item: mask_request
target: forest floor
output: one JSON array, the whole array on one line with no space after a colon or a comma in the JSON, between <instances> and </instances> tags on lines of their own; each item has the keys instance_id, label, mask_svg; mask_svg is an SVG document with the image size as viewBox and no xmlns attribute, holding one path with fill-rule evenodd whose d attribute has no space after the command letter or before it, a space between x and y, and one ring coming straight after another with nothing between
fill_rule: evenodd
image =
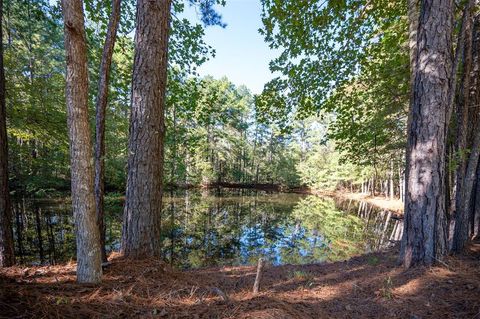
<instances>
[{"instance_id":1,"label":"forest floor","mask_svg":"<svg viewBox=\"0 0 480 319\"><path fill-rule=\"evenodd\" d=\"M354 257L347 261L322 264L271 266L265 268L260 291L256 296L251 293L255 275L255 266L209 268L187 271L177 271L156 260L128 261L118 256L111 256L112 264L105 269L103 282L99 285L84 285L75 283L75 264L26 268L18 266L0 270L0 317L9 318L276 318L460 318L475 319L480 318L480 243L475 243L461 256L447 257L443 263L433 267L421 267L405 270L396 264L397 249Z\"/></svg>"}]
</instances>

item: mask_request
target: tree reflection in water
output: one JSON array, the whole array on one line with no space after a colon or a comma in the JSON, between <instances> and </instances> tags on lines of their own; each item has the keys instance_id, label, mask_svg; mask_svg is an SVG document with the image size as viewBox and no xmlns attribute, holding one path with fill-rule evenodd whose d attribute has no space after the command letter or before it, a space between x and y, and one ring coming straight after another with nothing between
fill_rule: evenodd
<instances>
[{"instance_id":1,"label":"tree reflection in water","mask_svg":"<svg viewBox=\"0 0 480 319\"><path fill-rule=\"evenodd\" d=\"M180 194L165 196L162 223L163 259L172 265L181 268L194 268L221 265L234 265L255 264L259 256L265 256L272 264L297 264L341 260L357 254L381 249L400 239L403 227L402 220L395 218L391 212L379 210L363 202L340 201L329 198L291 194L244 191L224 191L212 193L188 192ZM17 256L22 263L29 264L64 262L75 258L75 245L73 220L68 203L19 200L14 205L15 244ZM115 251L120 249L122 202L115 200L109 200L106 207L107 251Z\"/></svg>"}]
</instances>

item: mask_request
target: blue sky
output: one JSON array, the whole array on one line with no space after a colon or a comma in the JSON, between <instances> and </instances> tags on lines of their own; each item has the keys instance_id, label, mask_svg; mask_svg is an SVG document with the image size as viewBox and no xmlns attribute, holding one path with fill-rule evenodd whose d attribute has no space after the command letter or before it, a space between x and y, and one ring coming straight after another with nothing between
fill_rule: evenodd
<instances>
[{"instance_id":1,"label":"blue sky","mask_svg":"<svg viewBox=\"0 0 480 319\"><path fill-rule=\"evenodd\" d=\"M223 20L227 25L225 29L217 26L213 27L207 27L205 31L205 41L216 49L216 55L198 69L201 76L210 75L216 78L225 76L236 85L244 84L254 93L259 93L263 90L263 85L273 77L268 68L268 63L280 53L269 49L268 44L263 41L263 36L258 33L258 29L262 26L261 17L261 5L260 0L227 0L226 7L218 7L218 12L223 16ZM190 18L196 16L192 9L188 9L186 15Z\"/></svg>"}]
</instances>

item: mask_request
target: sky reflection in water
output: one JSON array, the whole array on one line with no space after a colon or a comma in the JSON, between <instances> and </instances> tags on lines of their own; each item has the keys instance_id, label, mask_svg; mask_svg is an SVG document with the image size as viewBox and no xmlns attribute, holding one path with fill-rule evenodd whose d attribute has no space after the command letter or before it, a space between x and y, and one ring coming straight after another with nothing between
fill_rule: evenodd
<instances>
[{"instance_id":1,"label":"sky reflection in water","mask_svg":"<svg viewBox=\"0 0 480 319\"><path fill-rule=\"evenodd\" d=\"M291 194L239 191L194 192L190 191L175 195L165 194L162 221L163 258L172 265L183 269L222 265L238 265L255 264L259 256L266 257L273 264L298 264L342 260L354 255L384 248L400 238L402 221L394 218L391 213L374 208L367 204L353 201L340 201L329 198ZM75 242L73 230L73 220L68 203L37 202L22 200L14 204L14 224L17 255L22 263L31 264L64 262L75 258ZM111 251L120 249L122 205L121 200L107 200L106 214L107 238L107 249Z\"/></svg>"}]
</instances>

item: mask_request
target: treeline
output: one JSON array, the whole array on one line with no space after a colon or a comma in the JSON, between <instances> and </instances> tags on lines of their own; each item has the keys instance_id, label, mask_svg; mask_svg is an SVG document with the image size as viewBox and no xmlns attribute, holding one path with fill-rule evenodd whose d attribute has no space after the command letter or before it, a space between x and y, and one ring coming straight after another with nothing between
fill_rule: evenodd
<instances>
[{"instance_id":1,"label":"treeline","mask_svg":"<svg viewBox=\"0 0 480 319\"><path fill-rule=\"evenodd\" d=\"M271 69L280 75L265 86L263 94L257 98L257 104L267 119L282 123L291 123L297 119L324 112L331 112L334 118L329 135L335 142L336 149L352 163L375 170L362 190L373 188L397 189L401 197L405 197L405 230L402 243L401 259L407 267L418 263L431 264L439 260L450 251L461 252L468 241L480 234L480 169L478 165L480 152L479 81L479 51L480 21L478 1L357 1L333 2L314 1L308 2L263 0L263 33L270 46L282 50L280 56L271 62Z\"/></svg>"},{"instance_id":2,"label":"treeline","mask_svg":"<svg viewBox=\"0 0 480 319\"><path fill-rule=\"evenodd\" d=\"M202 39L205 26L226 26L214 6L223 0L125 0L108 3L88 0L40 1L6 1L2 2L2 55L0 132L0 193L0 266L14 263L9 193L33 196L70 189L75 223L79 282L98 282L101 277L101 261L106 259L104 251L103 200L105 190L127 191L122 228L122 253L128 258L158 257L160 252L161 200L165 186L207 185L213 183L264 183L330 189L342 188L405 198L405 225L401 258L407 267L419 263L432 264L451 250L458 253L480 229L480 173L478 162L480 152L479 107L479 26L478 1L468 0L455 5L452 1L362 1L263 1L263 36L271 47L284 50L270 67L279 76L267 84L262 94L253 98L245 87L237 87L225 79L199 78L194 69L215 53ZM193 24L181 16L186 6L196 6L202 24Z\"/></svg>"},{"instance_id":3,"label":"treeline","mask_svg":"<svg viewBox=\"0 0 480 319\"><path fill-rule=\"evenodd\" d=\"M183 20L173 20L170 44L170 62L165 115L165 149L164 182L169 186L197 185L220 182L245 183L267 183L289 185L298 185L299 181L295 169L295 158L288 153L289 141L277 126L258 123L251 92L246 87L237 87L226 79L199 78L192 69L212 56L213 51L202 40L202 26L194 26ZM67 114L65 108L65 58L63 39L63 25L60 7L47 1L5 1L4 33L6 85L6 106L8 122L10 189L16 195L40 197L70 191L69 153L67 130ZM129 35L133 22L132 10L125 1L117 35L110 35L109 39L116 37L117 42L112 53L109 86L105 86L104 73L101 73L104 36L108 30L108 7L86 7L89 78L93 84L89 86L89 118L92 136L99 136L101 131L95 132L95 108L101 99L105 103L106 94L102 90L108 89L108 106L103 113L105 120L104 136L105 180L107 190L121 192L125 190L131 80L134 42ZM101 78L104 86L95 85Z\"/></svg>"},{"instance_id":4,"label":"treeline","mask_svg":"<svg viewBox=\"0 0 480 319\"><path fill-rule=\"evenodd\" d=\"M303 142L306 127L301 122L298 129L287 131L280 125L262 120L251 94L245 87L237 87L225 79L200 78L194 69L215 53L202 39L204 27L211 25L225 26L213 7L224 1L158 1L161 7L148 1L113 1L109 3L90 1L13 1L5 0L1 19L5 78L1 81L5 86L2 97L2 188L0 239L1 265L11 265L14 261L10 194L14 197L43 197L71 191L76 240L79 282L98 282L101 277L100 262L106 260L105 248L104 203L105 190L127 191L122 234L122 254L131 258L158 256L160 249L160 215L162 194L165 187L230 183L296 186L303 184L300 163L325 134L321 121L315 120L309 125L317 142L307 145ZM186 6L196 6L203 25L195 25L180 16ZM134 40L131 35L134 28L136 33Z\"/></svg>"},{"instance_id":5,"label":"treeline","mask_svg":"<svg viewBox=\"0 0 480 319\"><path fill-rule=\"evenodd\" d=\"M234 85L226 79L200 78L193 70L212 56L215 51L202 41L204 26L192 24L180 18L173 18L169 49L168 82L165 109L165 126L163 182L169 188L225 183L254 184L272 184L284 187L306 186L329 190L344 188L350 191L362 191L377 195L386 193L385 183L394 183L394 196L400 196L403 174L402 157L396 156L394 160L384 161L393 153L386 153L384 147L387 132L377 139L377 147L358 142L349 148L370 156L365 160L341 146L353 145L353 139L342 141L341 132L351 132L341 120L341 114L337 112L333 121L330 109L324 112L325 116L316 116L294 121L287 130L285 124L266 119L264 111L255 104L255 98L246 87ZM11 192L17 196L37 197L61 196L70 190L70 171L65 98L65 59L61 7L48 1L4 1L4 44L6 84L6 105L9 148L9 179ZM122 11L119 3L113 1L113 6L86 1L86 34L88 49L88 73L90 81L88 104L91 135L97 145L96 166L100 165L99 157L104 159L105 190L123 193L125 189L130 108L131 76L133 68L134 42L130 34L134 24L134 2L122 1ZM109 13L115 13L113 22L119 19L117 29L109 21ZM111 50L111 61L104 61L103 56ZM174 8L181 16L182 6ZM105 70L109 66L108 86Z\"/></svg>"}]
</instances>

